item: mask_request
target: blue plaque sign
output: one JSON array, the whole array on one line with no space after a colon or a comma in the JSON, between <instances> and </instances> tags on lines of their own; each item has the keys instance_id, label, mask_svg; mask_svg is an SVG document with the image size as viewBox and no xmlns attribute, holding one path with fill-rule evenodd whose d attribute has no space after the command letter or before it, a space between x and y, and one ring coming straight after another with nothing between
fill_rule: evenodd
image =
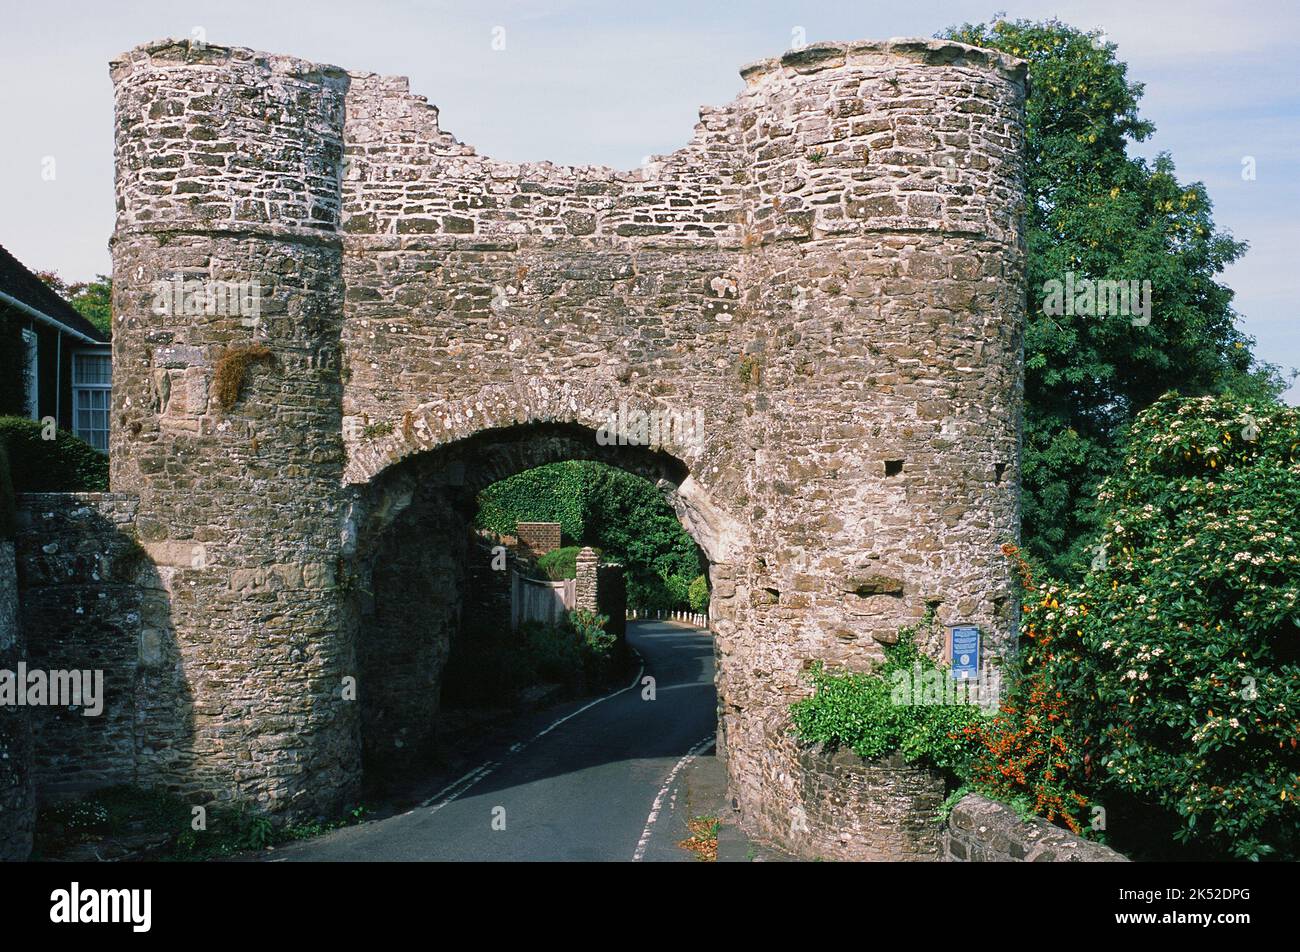
<instances>
[{"instance_id":1,"label":"blue plaque sign","mask_svg":"<svg viewBox=\"0 0 1300 952\"><path fill-rule=\"evenodd\" d=\"M980 632L978 626L952 626L951 631L951 677L956 680L963 680L977 678L979 674L980 660Z\"/></svg>"}]
</instances>

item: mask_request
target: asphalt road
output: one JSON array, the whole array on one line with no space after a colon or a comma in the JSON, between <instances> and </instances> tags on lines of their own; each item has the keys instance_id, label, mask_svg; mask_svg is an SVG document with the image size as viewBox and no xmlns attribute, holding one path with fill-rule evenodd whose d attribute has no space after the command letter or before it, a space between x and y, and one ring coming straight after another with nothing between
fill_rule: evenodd
<instances>
[{"instance_id":1,"label":"asphalt road","mask_svg":"<svg viewBox=\"0 0 1300 952\"><path fill-rule=\"evenodd\" d=\"M283 847L266 857L272 861L571 861L691 860L692 856L675 844L685 836L685 809L677 802L682 775L692 755L711 756L716 717L712 639L704 632L665 622L629 622L628 639L644 660L644 670L634 685L598 699L587 698L560 708L445 789L430 792L427 801L405 813L339 830L312 840ZM645 675L655 678L655 700L643 699Z\"/></svg>"}]
</instances>

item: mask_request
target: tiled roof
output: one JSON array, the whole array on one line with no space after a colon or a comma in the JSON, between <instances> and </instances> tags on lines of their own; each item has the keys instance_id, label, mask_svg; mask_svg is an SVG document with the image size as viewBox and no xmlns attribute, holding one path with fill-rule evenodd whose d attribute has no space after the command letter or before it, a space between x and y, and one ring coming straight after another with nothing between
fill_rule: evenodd
<instances>
[{"instance_id":1,"label":"tiled roof","mask_svg":"<svg viewBox=\"0 0 1300 952\"><path fill-rule=\"evenodd\" d=\"M48 286L0 245L0 290L71 329L86 335L97 341L108 343L104 335L69 303Z\"/></svg>"}]
</instances>

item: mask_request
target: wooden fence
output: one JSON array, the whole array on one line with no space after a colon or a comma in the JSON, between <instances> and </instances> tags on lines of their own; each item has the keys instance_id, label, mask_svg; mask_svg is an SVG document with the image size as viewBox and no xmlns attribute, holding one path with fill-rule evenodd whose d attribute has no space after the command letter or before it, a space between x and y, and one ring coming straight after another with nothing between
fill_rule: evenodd
<instances>
[{"instance_id":1,"label":"wooden fence","mask_svg":"<svg viewBox=\"0 0 1300 952\"><path fill-rule=\"evenodd\" d=\"M535 621L550 625L558 625L563 622L568 612L576 609L576 580L542 581L529 578L512 571L512 628L517 630L524 622Z\"/></svg>"}]
</instances>

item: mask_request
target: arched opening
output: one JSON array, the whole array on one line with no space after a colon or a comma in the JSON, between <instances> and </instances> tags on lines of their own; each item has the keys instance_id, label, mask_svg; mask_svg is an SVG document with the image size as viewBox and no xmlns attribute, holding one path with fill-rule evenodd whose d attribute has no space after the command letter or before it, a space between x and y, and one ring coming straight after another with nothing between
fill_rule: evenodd
<instances>
[{"instance_id":1,"label":"arched opening","mask_svg":"<svg viewBox=\"0 0 1300 952\"><path fill-rule=\"evenodd\" d=\"M661 450L637 445L603 445L588 426L555 423L501 427L402 458L353 491L350 516L345 529L345 564L340 572L347 590L349 622L355 630L363 771L371 785L395 778L406 779L440 761L440 729L449 717L443 690L456 678L446 698L456 710L473 703L475 691L466 681L478 675L489 681L499 676L481 669L493 653L468 651L474 638L484 638L483 578L497 571L486 563L500 555L497 543L480 523L480 494L507 479L549 465L571 462L593 465L594 480L605 467L640 480L660 494L664 512L674 513L697 555L698 574L709 577L735 542L726 536L731 524L712 506L681 460ZM634 621L631 636L634 664L658 662L663 650L676 648L668 676L683 679L695 698L709 695L706 732L716 730L717 718L713 689L714 651L710 638L685 628L656 632L654 645L643 644ZM672 606L648 598L647 574L657 567L636 565L629 586L634 608L661 612ZM591 527L571 526L566 542L588 545L615 537ZM517 633L496 631L495 648L526 650ZM669 755L660 738L646 737L646 754ZM590 693L613 686L588 677L580 688ZM695 578L680 578L667 587L687 587ZM630 671L620 668L614 673L626 685ZM496 664L509 662L497 652ZM616 555L627 557L626 545Z\"/></svg>"}]
</instances>

